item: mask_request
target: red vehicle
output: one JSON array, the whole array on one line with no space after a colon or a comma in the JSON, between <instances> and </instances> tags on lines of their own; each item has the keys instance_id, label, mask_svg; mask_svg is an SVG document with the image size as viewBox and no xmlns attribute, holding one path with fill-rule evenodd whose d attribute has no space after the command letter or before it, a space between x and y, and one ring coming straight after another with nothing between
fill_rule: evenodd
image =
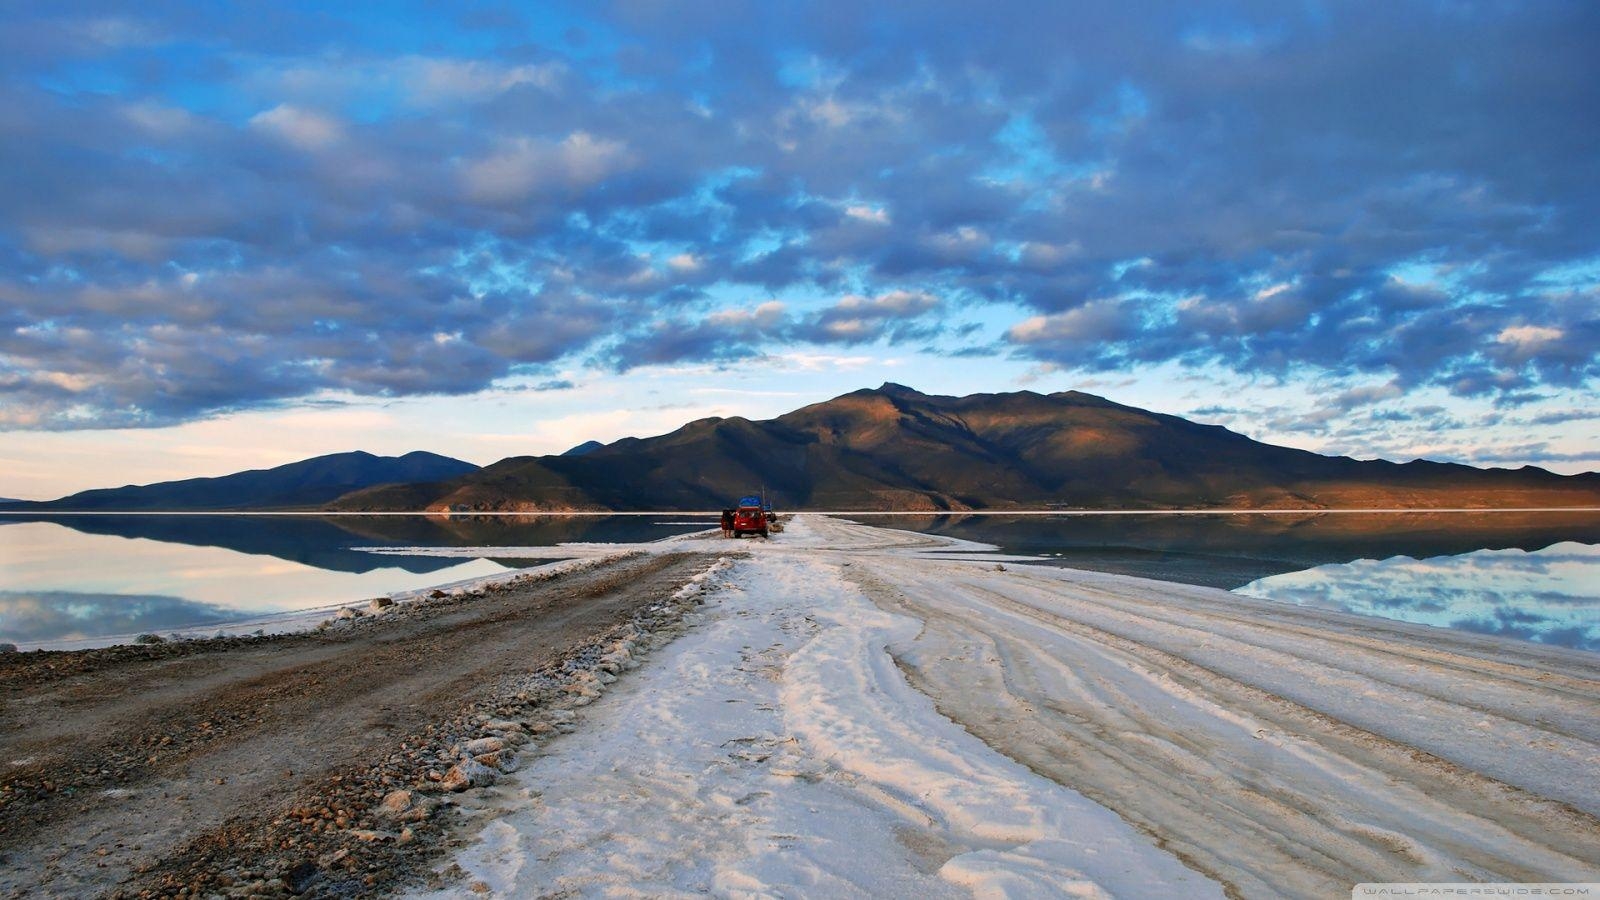
<instances>
[{"instance_id":1,"label":"red vehicle","mask_svg":"<svg viewBox=\"0 0 1600 900\"><path fill-rule=\"evenodd\" d=\"M769 521L762 496L752 495L741 498L733 514L732 529L733 537L738 538L748 533L767 537L769 533Z\"/></svg>"},{"instance_id":2,"label":"red vehicle","mask_svg":"<svg viewBox=\"0 0 1600 900\"><path fill-rule=\"evenodd\" d=\"M765 511L759 506L741 506L735 511L733 525L733 534L735 538L741 537L747 534L759 534L766 538L769 533L769 524Z\"/></svg>"}]
</instances>

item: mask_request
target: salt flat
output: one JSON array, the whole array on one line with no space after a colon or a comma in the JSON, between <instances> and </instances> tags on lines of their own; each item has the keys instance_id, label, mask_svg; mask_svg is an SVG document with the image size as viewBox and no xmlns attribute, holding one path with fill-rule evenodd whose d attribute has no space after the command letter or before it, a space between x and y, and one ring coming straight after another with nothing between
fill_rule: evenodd
<instances>
[{"instance_id":1,"label":"salt flat","mask_svg":"<svg viewBox=\"0 0 1600 900\"><path fill-rule=\"evenodd\" d=\"M1590 654L1271 603L1208 589L1012 563L980 546L804 514L771 542L741 542L750 555L719 571L698 625L592 706L578 732L553 742L480 810L478 838L455 858L469 876L451 890L526 896L564 891L603 895L929 896L1337 896L1361 881L1592 881L1600 878L1600 661Z\"/></svg>"}]
</instances>

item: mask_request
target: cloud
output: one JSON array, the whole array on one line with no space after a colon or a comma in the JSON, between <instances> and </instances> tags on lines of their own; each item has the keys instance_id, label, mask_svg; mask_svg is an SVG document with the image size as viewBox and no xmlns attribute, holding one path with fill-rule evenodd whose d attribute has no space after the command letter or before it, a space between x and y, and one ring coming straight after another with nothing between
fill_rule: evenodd
<instances>
[{"instance_id":1,"label":"cloud","mask_svg":"<svg viewBox=\"0 0 1600 900\"><path fill-rule=\"evenodd\" d=\"M1566 336L1566 332L1560 328L1532 325L1514 325L1501 329L1494 339L1497 343L1508 348L1511 358L1525 361L1535 358L1541 351L1556 345Z\"/></svg>"},{"instance_id":2,"label":"cloud","mask_svg":"<svg viewBox=\"0 0 1600 900\"><path fill-rule=\"evenodd\" d=\"M900 290L888 292L876 296L848 295L799 324L791 333L796 338L816 343L838 343L849 344L870 342L899 333L904 335L910 322L936 311L942 303L930 293Z\"/></svg>"},{"instance_id":3,"label":"cloud","mask_svg":"<svg viewBox=\"0 0 1600 900\"><path fill-rule=\"evenodd\" d=\"M1126 340L1138 332L1140 318L1137 303L1109 299L1089 302L1082 306L1063 312L1031 317L1012 326L1005 335L1008 341L1026 347L1052 347L1069 356L1086 359L1100 355L1105 344Z\"/></svg>"},{"instance_id":4,"label":"cloud","mask_svg":"<svg viewBox=\"0 0 1600 900\"><path fill-rule=\"evenodd\" d=\"M479 202L510 203L523 200L535 193L549 191L572 193L595 185L632 165L634 157L622 142L593 136L583 131L576 131L555 142L544 139L520 137L507 141L492 154L467 164L462 174L467 197Z\"/></svg>"},{"instance_id":5,"label":"cloud","mask_svg":"<svg viewBox=\"0 0 1600 900\"><path fill-rule=\"evenodd\" d=\"M149 632L156 633L240 620L250 613L216 605L169 596L105 594L47 591L0 591L0 621L5 629L0 637L9 641L36 642Z\"/></svg>"},{"instance_id":6,"label":"cloud","mask_svg":"<svg viewBox=\"0 0 1600 900\"><path fill-rule=\"evenodd\" d=\"M330 116L287 104L281 104L257 114L249 120L250 125L265 133L275 136L303 150L312 151L321 150L341 141L345 135L342 123Z\"/></svg>"},{"instance_id":7,"label":"cloud","mask_svg":"<svg viewBox=\"0 0 1600 900\"><path fill-rule=\"evenodd\" d=\"M558 61L535 64L508 65L484 60L437 58L422 58L404 61L405 79L416 102L432 105L489 98L523 86L551 92L560 88L568 73L568 66Z\"/></svg>"},{"instance_id":8,"label":"cloud","mask_svg":"<svg viewBox=\"0 0 1600 900\"><path fill-rule=\"evenodd\" d=\"M691 253L681 253L667 259L667 266L676 272L684 274L691 274L701 270L704 266L703 261Z\"/></svg>"},{"instance_id":9,"label":"cloud","mask_svg":"<svg viewBox=\"0 0 1600 900\"><path fill-rule=\"evenodd\" d=\"M943 304L935 297L924 292L892 291L875 296L847 295L825 307L805 313L794 312L782 301L766 301L755 306L717 310L697 319L679 318L657 320L630 335L611 351L609 358L613 366L623 371L637 366L684 362L724 361L765 354L771 347L799 343L822 345L854 345L913 334L927 336L931 331L916 324L919 319L937 312Z\"/></svg>"},{"instance_id":10,"label":"cloud","mask_svg":"<svg viewBox=\"0 0 1600 900\"><path fill-rule=\"evenodd\" d=\"M0 412L14 429L167 424L334 390L381 396L471 391L558 360L599 359L615 367L875 344L1114 373L1162 365L1321 384L1378 384L1405 394L1430 388L1535 411L1558 391L1588 387L1600 369L1600 257L1593 240L1600 89L1590 42L1600 15L1591 5L1365 4L1326 9L1257 2L1097 8L929 3L911 13L827 0L806 10L707 3L552 5L553 31L512 16L407 7L393 27L357 10L264 9L245 21L196 4L153 4L110 17L68 5L0 21L0 374ZM757 316L755 308L775 296L787 305Z\"/></svg>"},{"instance_id":11,"label":"cloud","mask_svg":"<svg viewBox=\"0 0 1600 900\"><path fill-rule=\"evenodd\" d=\"M845 214L850 218L875 225L886 225L891 224L891 217L885 208L861 204L854 204L845 207Z\"/></svg>"}]
</instances>

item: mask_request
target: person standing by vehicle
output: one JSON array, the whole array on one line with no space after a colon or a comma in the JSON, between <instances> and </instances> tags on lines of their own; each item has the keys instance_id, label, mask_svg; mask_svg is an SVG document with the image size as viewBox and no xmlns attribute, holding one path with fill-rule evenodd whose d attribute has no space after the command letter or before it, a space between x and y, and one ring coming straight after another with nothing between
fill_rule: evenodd
<instances>
[{"instance_id":1,"label":"person standing by vehicle","mask_svg":"<svg viewBox=\"0 0 1600 900\"><path fill-rule=\"evenodd\" d=\"M735 511L732 509L723 509L721 513L721 526L722 536L726 538L732 536L734 528L734 521Z\"/></svg>"}]
</instances>

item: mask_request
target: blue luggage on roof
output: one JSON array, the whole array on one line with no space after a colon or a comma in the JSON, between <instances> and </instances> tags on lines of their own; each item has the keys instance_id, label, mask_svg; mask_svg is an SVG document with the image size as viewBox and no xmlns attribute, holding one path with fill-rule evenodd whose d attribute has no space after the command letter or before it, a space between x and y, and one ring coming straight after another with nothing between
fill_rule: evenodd
<instances>
[{"instance_id":1,"label":"blue luggage on roof","mask_svg":"<svg viewBox=\"0 0 1600 900\"><path fill-rule=\"evenodd\" d=\"M739 501L739 507L763 507L762 497L756 495L742 497Z\"/></svg>"}]
</instances>

